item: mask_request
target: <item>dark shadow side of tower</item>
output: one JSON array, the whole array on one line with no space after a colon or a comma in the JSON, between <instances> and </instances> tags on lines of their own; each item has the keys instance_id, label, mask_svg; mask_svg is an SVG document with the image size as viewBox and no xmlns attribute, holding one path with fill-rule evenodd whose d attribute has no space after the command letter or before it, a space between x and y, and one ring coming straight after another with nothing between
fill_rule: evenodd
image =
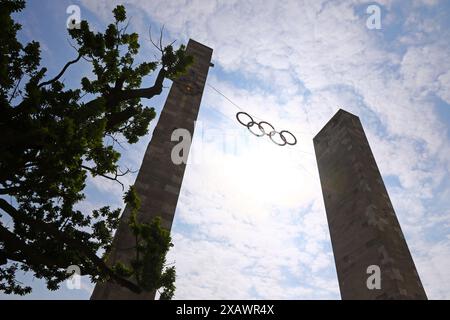
<instances>
[{"instance_id":1,"label":"dark shadow side of tower","mask_svg":"<svg viewBox=\"0 0 450 320\"><path fill-rule=\"evenodd\" d=\"M189 67L187 74L174 81L172 85L149 144L145 153L144 158L135 183L136 190L141 200L141 207L136 218L141 222L150 222L157 216L161 217L162 226L170 231L172 225L185 170L186 163L177 164L172 161L172 149L181 141L171 138L175 129L185 129L189 131L191 137L193 137L195 125L208 72L211 63L212 49L196 41L190 39L186 47L187 54L192 55L194 59L193 65ZM135 257L135 239L128 225L130 210L125 208L106 263L111 266L120 261L128 266ZM90 300L151 300L155 298L155 291L137 294L113 282L97 283Z\"/></svg>"},{"instance_id":2,"label":"dark shadow side of tower","mask_svg":"<svg viewBox=\"0 0 450 320\"><path fill-rule=\"evenodd\" d=\"M313 139L332 245L339 284L342 299L362 299L366 300L383 299L427 299L426 295L392 205L359 118L341 108ZM371 265L379 268L381 279L380 286L376 288L369 284L367 279L376 273Z\"/></svg>"}]
</instances>

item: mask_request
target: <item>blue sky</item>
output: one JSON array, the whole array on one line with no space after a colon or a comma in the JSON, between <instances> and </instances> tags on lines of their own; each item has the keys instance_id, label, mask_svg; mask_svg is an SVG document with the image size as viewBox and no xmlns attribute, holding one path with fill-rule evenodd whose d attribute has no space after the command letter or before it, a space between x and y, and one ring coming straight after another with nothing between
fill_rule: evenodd
<instances>
[{"instance_id":1,"label":"blue sky","mask_svg":"<svg viewBox=\"0 0 450 320\"><path fill-rule=\"evenodd\" d=\"M312 141L313 137L341 106L360 117L428 296L433 299L450 299L450 293L450 102L450 2L436 0L384 1L224 1L188 0L180 1L126 1L131 30L141 34L141 60L152 59L154 52L148 41L148 27L158 30L164 24L167 41L176 40L179 45L192 38L214 49L213 60L215 67L210 69L207 82L251 114L270 122L276 127L291 130L300 141L297 146L280 148L263 139L250 136L234 119L236 108L207 86L204 93L190 157L196 160L187 167L172 231L174 246L168 259L177 266L176 299L232 299L336 299L340 298ZM74 49L69 46L66 25L68 5L80 6L82 17L98 30L103 30L111 20L111 11L117 1L28 1L27 9L16 18L23 24L21 39L41 41L43 62L49 69L49 75L57 73L65 62L75 57ZM120 186L101 179L90 179L86 201L79 206L88 211L108 203L122 207ZM87 279L83 277L81 290L68 290L64 285L56 292L48 292L39 280L33 280L34 293L27 298L88 299L93 288ZM121 164L138 170L151 133L140 142L123 150ZM82 62L67 73L65 84L76 87L82 76L89 74L89 64ZM366 8L373 3L381 8L381 29L368 29ZM160 111L168 92L167 88L162 95L144 103ZM131 185L135 177L130 175L123 181ZM31 275L23 275L24 281L32 281ZM0 294L1 299L14 298ZM144 84L152 84L151 77Z\"/></svg>"}]
</instances>

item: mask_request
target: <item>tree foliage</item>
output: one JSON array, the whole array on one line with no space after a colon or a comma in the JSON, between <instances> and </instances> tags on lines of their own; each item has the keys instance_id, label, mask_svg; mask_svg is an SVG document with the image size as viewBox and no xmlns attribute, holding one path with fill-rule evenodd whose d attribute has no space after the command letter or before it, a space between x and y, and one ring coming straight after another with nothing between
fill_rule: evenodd
<instances>
[{"instance_id":1,"label":"tree foliage","mask_svg":"<svg viewBox=\"0 0 450 320\"><path fill-rule=\"evenodd\" d=\"M175 78L184 73L192 62L192 57L188 56L182 44L176 51L172 45L158 46L161 56L160 60L136 64L135 60L139 50L138 33L127 33L125 8L119 5L113 11L115 21L109 25L104 33L91 31L88 22L82 21L79 28L69 30L70 36L76 44L77 57L66 64L56 76L49 78L45 67L41 67L39 42L33 41L24 45L17 40L17 33L22 26L13 20L12 15L24 9L26 2L19 0L0 0L0 156L0 217L4 216L0 222L0 289L6 293L27 294L32 288L16 281L16 275L20 270L34 273L35 277L45 279L48 288L55 291L67 277L66 267L76 265L95 282L110 280L137 292L165 287L161 299L173 296L175 272L173 267L164 270L166 253L171 245L170 235L156 220L149 224L140 224L135 217L140 203L133 187L125 194L124 201L133 211L130 227L136 237L136 258L130 266L119 263L111 267L97 254L110 250L113 234L119 223L120 210L106 206L90 212L82 212L76 209L76 204L83 200L88 174L116 181L123 174L118 165L120 154L112 145L106 142L107 138L115 140L117 135L125 137L128 143L134 143L147 132L150 121L155 117L155 109L143 106L141 99L150 99L162 92L164 78ZM60 79L70 67L83 59L92 65L92 76L82 78L78 89L67 88ZM149 87L142 87L142 79L157 71L155 83ZM14 222L11 227L2 223L6 217Z\"/></svg>"}]
</instances>

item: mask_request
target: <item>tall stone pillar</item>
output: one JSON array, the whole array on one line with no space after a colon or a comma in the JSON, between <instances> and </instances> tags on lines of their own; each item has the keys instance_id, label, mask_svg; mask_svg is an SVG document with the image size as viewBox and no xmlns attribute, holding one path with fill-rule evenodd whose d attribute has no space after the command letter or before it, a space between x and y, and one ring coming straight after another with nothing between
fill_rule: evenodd
<instances>
[{"instance_id":1,"label":"tall stone pillar","mask_svg":"<svg viewBox=\"0 0 450 320\"><path fill-rule=\"evenodd\" d=\"M138 221L143 222L150 222L155 216L160 216L162 220L162 226L170 230L173 220L185 169L185 164L174 164L171 159L172 148L179 141L171 141L172 132L179 127L189 130L192 138L194 131L194 124L198 114L203 91L211 61L212 49L190 39L186 48L187 53L194 57L194 63L189 69L187 74L173 83L151 140L148 146L140 169L135 184L136 189L141 199L141 207L138 214ZM111 252L107 262L111 265L118 261L129 262L134 258L135 252L134 248L135 240L128 226L128 222L130 211L125 208L120 225L115 235ZM123 287L111 282L97 284L90 299L154 299L155 292L138 295Z\"/></svg>"},{"instance_id":2,"label":"tall stone pillar","mask_svg":"<svg viewBox=\"0 0 450 320\"><path fill-rule=\"evenodd\" d=\"M381 176L359 118L343 110L339 110L317 135L313 139L329 227L341 295L342 299L427 299L426 295ZM379 289L376 279L380 275Z\"/></svg>"}]
</instances>

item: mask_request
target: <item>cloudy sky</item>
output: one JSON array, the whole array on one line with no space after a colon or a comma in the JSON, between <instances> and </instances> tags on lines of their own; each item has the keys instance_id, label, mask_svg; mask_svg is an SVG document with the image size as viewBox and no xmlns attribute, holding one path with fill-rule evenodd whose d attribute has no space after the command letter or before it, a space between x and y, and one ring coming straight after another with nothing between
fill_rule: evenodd
<instances>
[{"instance_id":1,"label":"cloudy sky","mask_svg":"<svg viewBox=\"0 0 450 320\"><path fill-rule=\"evenodd\" d=\"M190 157L197 160L187 166L172 232L174 247L168 261L176 263L177 272L175 299L340 299L338 285L312 141L313 137L340 107L360 117L426 291L430 299L450 299L450 4L447 0L381 1L276 1L138 0L125 3L131 21L129 29L141 35L141 60L153 59L155 53L148 41L148 27L158 30L164 24L166 41L177 40L178 45L192 38L214 49L213 64L206 81L252 115L294 133L300 143L292 147L278 147L265 138L254 137L235 121L236 107L209 87L205 88ZM16 18L24 25L20 37L25 41L40 40L43 48L43 61L54 74L76 54L67 41L66 21L69 15L66 11L69 5L79 5L82 20L87 19L96 30L103 30L111 20L115 1L48 1L30 1L25 11ZM121 207L121 187L100 179L91 179L87 201L80 206L88 210L110 203ZM29 298L50 298L88 299L93 287L86 278L82 279L82 290L69 290L64 286L57 292L49 293L41 282L25 274L23 281L33 281L34 292ZM138 170L150 137L150 133L139 144L124 147L121 164ZM81 76L89 73L89 65L83 63L72 69L65 80L70 85L78 85ZM380 29L369 28L367 21L371 16L366 9L374 4L381 12ZM172 82L166 81L167 87L161 97L144 102L160 111ZM133 183L135 176L129 176L124 182Z\"/></svg>"}]
</instances>

